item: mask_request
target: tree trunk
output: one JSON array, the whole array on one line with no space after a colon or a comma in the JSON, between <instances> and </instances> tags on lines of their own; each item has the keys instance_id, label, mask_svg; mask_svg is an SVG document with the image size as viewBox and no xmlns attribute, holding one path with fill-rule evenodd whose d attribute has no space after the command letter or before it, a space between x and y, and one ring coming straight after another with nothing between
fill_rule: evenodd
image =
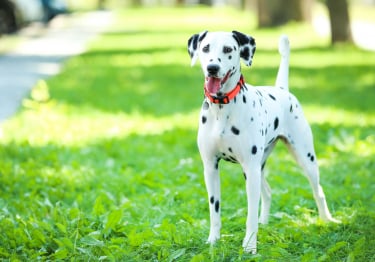
<instances>
[{"instance_id":1,"label":"tree trunk","mask_svg":"<svg viewBox=\"0 0 375 262\"><path fill-rule=\"evenodd\" d=\"M350 21L347 0L326 0L327 7L329 12L331 31L331 43L334 44L338 42L352 42L352 37L350 25Z\"/></svg>"},{"instance_id":2,"label":"tree trunk","mask_svg":"<svg viewBox=\"0 0 375 262\"><path fill-rule=\"evenodd\" d=\"M259 0L257 1L258 7L258 27L270 27L282 25L292 20L300 22L301 21L311 21L311 9L313 1L314 0Z\"/></svg>"},{"instance_id":3,"label":"tree trunk","mask_svg":"<svg viewBox=\"0 0 375 262\"><path fill-rule=\"evenodd\" d=\"M212 6L213 2L212 0L199 0L199 4L210 6Z\"/></svg>"}]
</instances>

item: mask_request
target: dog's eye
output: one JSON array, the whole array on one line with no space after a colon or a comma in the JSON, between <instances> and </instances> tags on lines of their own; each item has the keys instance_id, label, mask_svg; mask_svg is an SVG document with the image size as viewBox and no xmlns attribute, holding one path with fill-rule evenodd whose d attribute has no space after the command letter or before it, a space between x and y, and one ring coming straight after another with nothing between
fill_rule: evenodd
<instances>
[{"instance_id":1,"label":"dog's eye","mask_svg":"<svg viewBox=\"0 0 375 262\"><path fill-rule=\"evenodd\" d=\"M208 45L204 46L202 50L204 53L208 53L210 49L210 47L211 46Z\"/></svg>"},{"instance_id":2,"label":"dog's eye","mask_svg":"<svg viewBox=\"0 0 375 262\"><path fill-rule=\"evenodd\" d=\"M228 54L226 53L230 53L234 50L230 47L224 46L223 49L223 53Z\"/></svg>"}]
</instances>

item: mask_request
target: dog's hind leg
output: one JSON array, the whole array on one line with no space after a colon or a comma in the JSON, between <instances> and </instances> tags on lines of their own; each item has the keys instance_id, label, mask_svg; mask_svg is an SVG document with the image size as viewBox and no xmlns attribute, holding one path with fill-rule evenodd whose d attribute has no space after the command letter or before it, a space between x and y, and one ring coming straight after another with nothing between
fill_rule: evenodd
<instances>
[{"instance_id":1,"label":"dog's hind leg","mask_svg":"<svg viewBox=\"0 0 375 262\"><path fill-rule=\"evenodd\" d=\"M260 213L259 222L263 224L267 224L268 222L270 210L272 194L271 196L271 189L266 179L266 175L264 170L262 170L261 189L261 208Z\"/></svg>"},{"instance_id":2,"label":"dog's hind leg","mask_svg":"<svg viewBox=\"0 0 375 262\"><path fill-rule=\"evenodd\" d=\"M298 163L302 168L305 174L309 181L313 191L314 198L318 208L320 218L325 221L340 222L332 217L327 205L325 195L319 181L320 177L319 173L319 169L314 149L313 142L313 138L311 130L305 119L301 118L300 117L298 125L294 125L294 126L290 131L287 138L284 139L289 149L295 158Z\"/></svg>"},{"instance_id":3,"label":"dog's hind leg","mask_svg":"<svg viewBox=\"0 0 375 262\"><path fill-rule=\"evenodd\" d=\"M261 170L262 174L261 179L261 206L260 211L259 222L263 224L267 224L268 222L270 210L272 195L271 189L266 179L266 170L265 168L266 162L275 145L276 145L276 141L269 145L268 146L265 150L264 155L262 159L262 163Z\"/></svg>"}]
</instances>

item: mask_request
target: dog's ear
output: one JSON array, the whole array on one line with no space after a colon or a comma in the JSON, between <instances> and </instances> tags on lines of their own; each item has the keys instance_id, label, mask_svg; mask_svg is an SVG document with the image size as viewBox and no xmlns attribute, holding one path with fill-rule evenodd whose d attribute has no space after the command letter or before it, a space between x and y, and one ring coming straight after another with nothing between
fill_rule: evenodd
<instances>
[{"instance_id":1,"label":"dog's ear","mask_svg":"<svg viewBox=\"0 0 375 262\"><path fill-rule=\"evenodd\" d=\"M191 66L193 66L195 64L198 57L198 50L200 42L203 40L206 35L208 31L204 31L198 34L195 34L189 38L188 43L188 51L191 58Z\"/></svg>"},{"instance_id":2,"label":"dog's ear","mask_svg":"<svg viewBox=\"0 0 375 262\"><path fill-rule=\"evenodd\" d=\"M235 38L239 45L240 51L240 56L243 60L247 66L251 66L253 57L256 49L255 39L252 37L237 31L232 31L233 37Z\"/></svg>"}]
</instances>

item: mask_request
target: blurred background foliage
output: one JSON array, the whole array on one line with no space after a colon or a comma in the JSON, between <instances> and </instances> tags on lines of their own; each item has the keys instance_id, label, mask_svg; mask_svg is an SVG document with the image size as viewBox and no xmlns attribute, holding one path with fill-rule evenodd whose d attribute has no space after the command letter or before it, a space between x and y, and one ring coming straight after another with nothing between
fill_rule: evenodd
<instances>
[{"instance_id":1,"label":"blurred background foliage","mask_svg":"<svg viewBox=\"0 0 375 262\"><path fill-rule=\"evenodd\" d=\"M374 21L375 0L286 0L282 1L276 0L90 0L82 2L67 0L69 7L76 10L80 10L96 8L103 9L107 8L138 7L158 7L162 6L167 7L183 7L197 5L202 5L215 7L222 6L231 6L237 9L256 14L257 26L260 28L265 28L276 27L292 21L299 22L312 23L317 9L319 14L329 17L329 21L331 38L331 44L339 42L353 42L351 25L351 20L354 15L362 20L368 18Z\"/></svg>"}]
</instances>

